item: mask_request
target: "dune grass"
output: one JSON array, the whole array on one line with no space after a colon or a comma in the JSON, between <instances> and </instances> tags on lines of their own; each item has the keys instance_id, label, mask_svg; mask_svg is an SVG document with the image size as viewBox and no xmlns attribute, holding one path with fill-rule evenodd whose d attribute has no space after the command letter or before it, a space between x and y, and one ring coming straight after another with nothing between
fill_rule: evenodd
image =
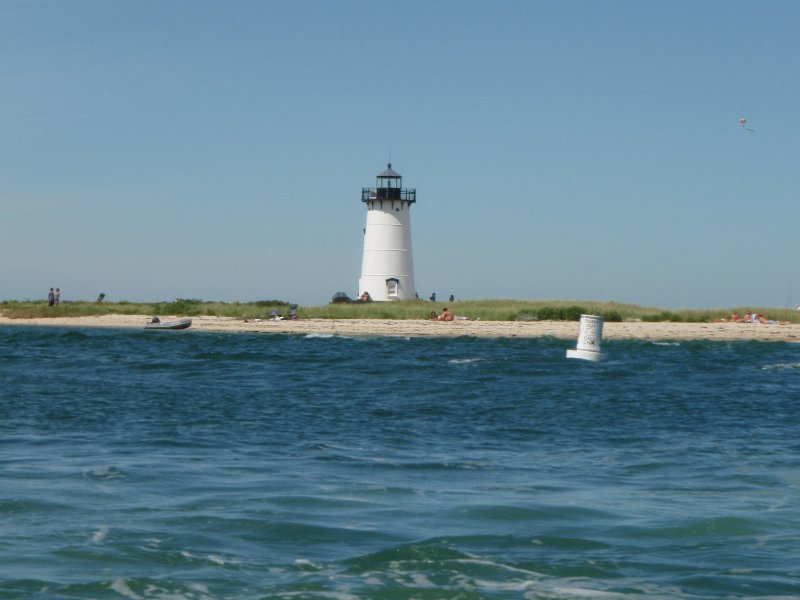
<instances>
[{"instance_id":1,"label":"dune grass","mask_svg":"<svg viewBox=\"0 0 800 600\"><path fill-rule=\"evenodd\" d=\"M741 316L750 311L762 314L769 319L800 323L800 312L786 308L750 307L739 307L699 310L695 309L671 310L612 302L548 300L544 301L495 299L491 300L466 300L453 303L417 301L328 304L319 306L298 307L299 318L346 319L429 319L432 311L439 313L447 305L455 315L487 321L579 320L581 314L596 314L604 317L606 321L693 322L707 322L727 318L735 311ZM266 318L272 310L277 310L284 316L288 314L289 303L277 300L266 300L244 303L230 303L180 299L172 302L144 303L120 302L63 302L59 306L49 307L46 301L0 301L0 315L10 318L74 317L113 314L139 315L216 316L244 319Z\"/></svg>"},{"instance_id":2,"label":"dune grass","mask_svg":"<svg viewBox=\"0 0 800 600\"><path fill-rule=\"evenodd\" d=\"M288 303L274 300L240 303L209 302L198 300L182 300L152 303L112 302L89 302L75 301L63 302L57 306L49 307L46 301L8 301L0 302L0 315L10 318L44 318L93 316L114 314L133 315L172 315L184 317L201 316L223 316L246 319L262 318L275 308L285 314L288 310Z\"/></svg>"}]
</instances>

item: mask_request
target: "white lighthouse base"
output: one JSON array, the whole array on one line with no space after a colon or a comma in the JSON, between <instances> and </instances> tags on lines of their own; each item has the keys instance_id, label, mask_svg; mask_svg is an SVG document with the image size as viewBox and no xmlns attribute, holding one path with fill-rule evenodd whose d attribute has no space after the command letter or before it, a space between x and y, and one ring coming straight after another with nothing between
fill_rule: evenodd
<instances>
[{"instance_id":1,"label":"white lighthouse base","mask_svg":"<svg viewBox=\"0 0 800 600\"><path fill-rule=\"evenodd\" d=\"M596 362L602 360L603 356L600 352L587 350L575 349L577 350L566 350L566 358L574 358L592 361Z\"/></svg>"}]
</instances>

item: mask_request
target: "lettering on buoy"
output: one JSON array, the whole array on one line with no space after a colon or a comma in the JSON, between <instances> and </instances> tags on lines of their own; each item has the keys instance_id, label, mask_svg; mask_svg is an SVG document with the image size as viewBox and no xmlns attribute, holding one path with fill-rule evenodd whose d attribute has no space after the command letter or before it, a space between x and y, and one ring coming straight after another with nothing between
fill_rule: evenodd
<instances>
[{"instance_id":1,"label":"lettering on buoy","mask_svg":"<svg viewBox=\"0 0 800 600\"><path fill-rule=\"evenodd\" d=\"M567 350L566 354L567 358L577 358L586 360L597 361L602 359L600 348L604 319L600 316L583 314L580 318L580 328L576 350Z\"/></svg>"}]
</instances>

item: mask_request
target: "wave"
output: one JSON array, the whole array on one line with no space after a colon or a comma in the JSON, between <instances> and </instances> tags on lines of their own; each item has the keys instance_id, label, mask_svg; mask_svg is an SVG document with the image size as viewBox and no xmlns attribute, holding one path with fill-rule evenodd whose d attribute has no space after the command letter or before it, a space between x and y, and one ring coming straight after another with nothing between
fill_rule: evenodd
<instances>
[{"instance_id":1,"label":"wave","mask_svg":"<svg viewBox=\"0 0 800 600\"><path fill-rule=\"evenodd\" d=\"M762 366L762 370L787 370L800 369L800 362L793 362L789 363L779 363Z\"/></svg>"},{"instance_id":2,"label":"wave","mask_svg":"<svg viewBox=\"0 0 800 600\"><path fill-rule=\"evenodd\" d=\"M90 470L84 471L83 476L88 479L102 481L112 480L124 478L128 475L122 470L112 466L105 466L99 467Z\"/></svg>"},{"instance_id":3,"label":"wave","mask_svg":"<svg viewBox=\"0 0 800 600\"><path fill-rule=\"evenodd\" d=\"M110 530L109 525L101 525L96 531L91 534L90 540L94 543L100 543L104 541L107 537Z\"/></svg>"},{"instance_id":4,"label":"wave","mask_svg":"<svg viewBox=\"0 0 800 600\"><path fill-rule=\"evenodd\" d=\"M312 336L149 335L119 331L57 338L34 331L0 339L0 374L0 469L7 481L0 489L0 514L8 531L0 545L0 561L14 578L0 579L0 598L40 597L201 599L210 598L537 598L741 598L755 588L768 597L790 597L799 523L793 467L800 452L795 429L800 413L797 345L694 342L655 344L609 340L609 362L585 368L563 357L572 340L341 338L332 333Z\"/></svg>"},{"instance_id":5,"label":"wave","mask_svg":"<svg viewBox=\"0 0 800 600\"><path fill-rule=\"evenodd\" d=\"M474 358L458 358L447 360L448 364L459 365L465 365L478 363L487 360L480 357Z\"/></svg>"}]
</instances>

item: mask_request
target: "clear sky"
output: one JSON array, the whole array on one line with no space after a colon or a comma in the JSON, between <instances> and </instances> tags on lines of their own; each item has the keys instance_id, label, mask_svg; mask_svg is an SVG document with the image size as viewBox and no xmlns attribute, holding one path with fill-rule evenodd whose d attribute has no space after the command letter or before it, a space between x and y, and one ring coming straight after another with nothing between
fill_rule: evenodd
<instances>
[{"instance_id":1,"label":"clear sky","mask_svg":"<svg viewBox=\"0 0 800 600\"><path fill-rule=\"evenodd\" d=\"M307 304L325 304L337 291L357 293L366 210L359 195L390 162L418 196L411 215L417 290L422 297L553 299L615 301L664 307L783 306L800 303L800 205L800 1L373 1L137 1L0 0L0 300L44 298L49 287L61 287L63 300L93 300L103 291L109 300L154 301L178 297L231 301L278 299Z\"/></svg>"}]
</instances>

